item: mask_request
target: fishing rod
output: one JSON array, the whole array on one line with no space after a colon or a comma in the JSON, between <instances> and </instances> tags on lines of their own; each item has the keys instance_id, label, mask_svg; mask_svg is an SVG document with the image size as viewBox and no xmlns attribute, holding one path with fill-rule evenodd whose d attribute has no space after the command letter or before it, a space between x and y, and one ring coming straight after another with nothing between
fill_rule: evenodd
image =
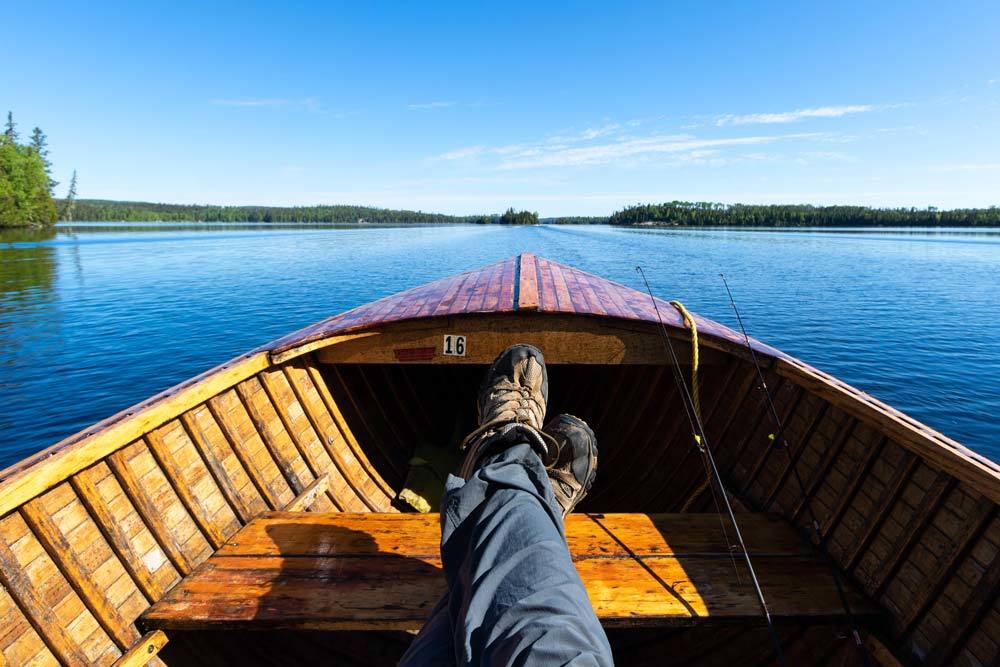
<instances>
[{"instance_id":1,"label":"fishing rod","mask_svg":"<svg viewBox=\"0 0 1000 667\"><path fill-rule=\"evenodd\" d=\"M671 360L674 379L681 391L682 402L691 428L699 438L711 468L713 476L721 491L725 507L731 522L753 584L759 604L764 615L779 665L786 667L785 657L765 598L734 512L731 505L725 486L711 450L700 416L694 408L694 403L680 369L680 365L646 276L641 266L636 266L636 270L641 276L652 303L661 332L663 345Z\"/></svg>"},{"instance_id":2,"label":"fishing rod","mask_svg":"<svg viewBox=\"0 0 1000 667\"><path fill-rule=\"evenodd\" d=\"M725 275L720 273L720 277L723 282L756 371L760 386L764 394L768 408L776 427L776 433L773 437L775 445L784 450L790 467L805 501L805 506L809 515L809 521L816 539L818 549L828 562L841 603L845 611L851 630L852 637L866 667L872 666L869 653L861 638L859 628L847 598L838 568L826 548L826 539L822 534L819 523L812 508L811 499L805 496L805 486L790 452L790 448L784 434L785 430L783 422L776 409L756 352L751 342L742 318Z\"/></svg>"}]
</instances>

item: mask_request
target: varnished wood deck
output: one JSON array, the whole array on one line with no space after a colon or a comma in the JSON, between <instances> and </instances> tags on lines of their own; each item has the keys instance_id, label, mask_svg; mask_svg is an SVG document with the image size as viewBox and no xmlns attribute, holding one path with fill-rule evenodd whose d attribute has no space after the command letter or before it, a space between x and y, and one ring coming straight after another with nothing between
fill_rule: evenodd
<instances>
[{"instance_id":1,"label":"varnished wood deck","mask_svg":"<svg viewBox=\"0 0 1000 667\"><path fill-rule=\"evenodd\" d=\"M677 310L666 301L658 298L653 301L648 294L574 268L526 253L516 257L389 296L340 314L278 340L267 347L277 359L287 358L291 352L313 349L316 343L331 337L402 321L448 317L481 313L559 313L663 324L671 329L687 331ZM700 334L741 348L746 341L727 327L694 314ZM784 353L752 339L755 350L769 358L785 357Z\"/></svg>"},{"instance_id":2,"label":"varnished wood deck","mask_svg":"<svg viewBox=\"0 0 1000 667\"><path fill-rule=\"evenodd\" d=\"M437 515L314 514L269 513L253 521L142 616L149 628L168 630L245 629L418 630L446 589L439 553L440 532ZM759 622L763 616L743 562L733 559L716 515L573 514L566 520L567 543L598 617L606 627L674 627L706 622ZM749 548L773 617L782 621L842 617L845 613L830 571L786 523L776 517L750 514L741 516L740 525L751 538ZM853 613L862 618L879 609L850 588L848 596Z\"/></svg>"}]
</instances>

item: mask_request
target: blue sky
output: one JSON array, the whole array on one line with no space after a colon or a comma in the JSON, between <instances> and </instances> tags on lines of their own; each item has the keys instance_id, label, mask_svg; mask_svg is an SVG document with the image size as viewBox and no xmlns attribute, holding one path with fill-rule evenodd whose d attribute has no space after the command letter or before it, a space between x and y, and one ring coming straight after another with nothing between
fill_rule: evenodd
<instances>
[{"instance_id":1,"label":"blue sky","mask_svg":"<svg viewBox=\"0 0 1000 667\"><path fill-rule=\"evenodd\" d=\"M510 205L538 210L542 215L605 214L629 203L678 199L736 202L793 202L956 207L1000 205L1000 2L683 3L366 3L5 2L0 111L12 110L24 133L37 124L48 133L60 186L78 168L80 196L189 203L276 204L353 203L463 213L498 211Z\"/></svg>"}]
</instances>

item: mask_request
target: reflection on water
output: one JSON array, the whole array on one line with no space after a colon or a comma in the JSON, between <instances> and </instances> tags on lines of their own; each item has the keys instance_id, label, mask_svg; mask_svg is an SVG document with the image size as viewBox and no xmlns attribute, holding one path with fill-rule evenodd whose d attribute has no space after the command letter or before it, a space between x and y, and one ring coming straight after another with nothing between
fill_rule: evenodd
<instances>
[{"instance_id":1,"label":"reflection on water","mask_svg":"<svg viewBox=\"0 0 1000 667\"><path fill-rule=\"evenodd\" d=\"M53 229L26 229L4 230L0 229L0 244L3 260L0 264L0 329L6 324L5 313L17 310L49 295L55 279L55 254L52 248L39 242L55 238L57 232Z\"/></svg>"},{"instance_id":2,"label":"reflection on water","mask_svg":"<svg viewBox=\"0 0 1000 667\"><path fill-rule=\"evenodd\" d=\"M402 289L528 251L640 288L634 268L641 263L658 295L681 299L689 308L734 327L736 323L717 274L726 272L751 334L836 375L995 459L1000 449L1000 297L1000 229L777 229L628 229L593 226L508 227L460 225L431 226L93 223L74 223L43 232L0 231L0 467L233 356L337 312Z\"/></svg>"}]
</instances>

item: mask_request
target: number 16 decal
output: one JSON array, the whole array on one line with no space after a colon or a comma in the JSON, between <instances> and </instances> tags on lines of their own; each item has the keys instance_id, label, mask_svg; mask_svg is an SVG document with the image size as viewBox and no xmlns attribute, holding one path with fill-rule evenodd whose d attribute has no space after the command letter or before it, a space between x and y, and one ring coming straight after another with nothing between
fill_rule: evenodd
<instances>
[{"instance_id":1,"label":"number 16 decal","mask_svg":"<svg viewBox=\"0 0 1000 667\"><path fill-rule=\"evenodd\" d=\"M466 356L466 337L463 335L453 335L449 334L444 336L443 347L443 354L447 356Z\"/></svg>"}]
</instances>

